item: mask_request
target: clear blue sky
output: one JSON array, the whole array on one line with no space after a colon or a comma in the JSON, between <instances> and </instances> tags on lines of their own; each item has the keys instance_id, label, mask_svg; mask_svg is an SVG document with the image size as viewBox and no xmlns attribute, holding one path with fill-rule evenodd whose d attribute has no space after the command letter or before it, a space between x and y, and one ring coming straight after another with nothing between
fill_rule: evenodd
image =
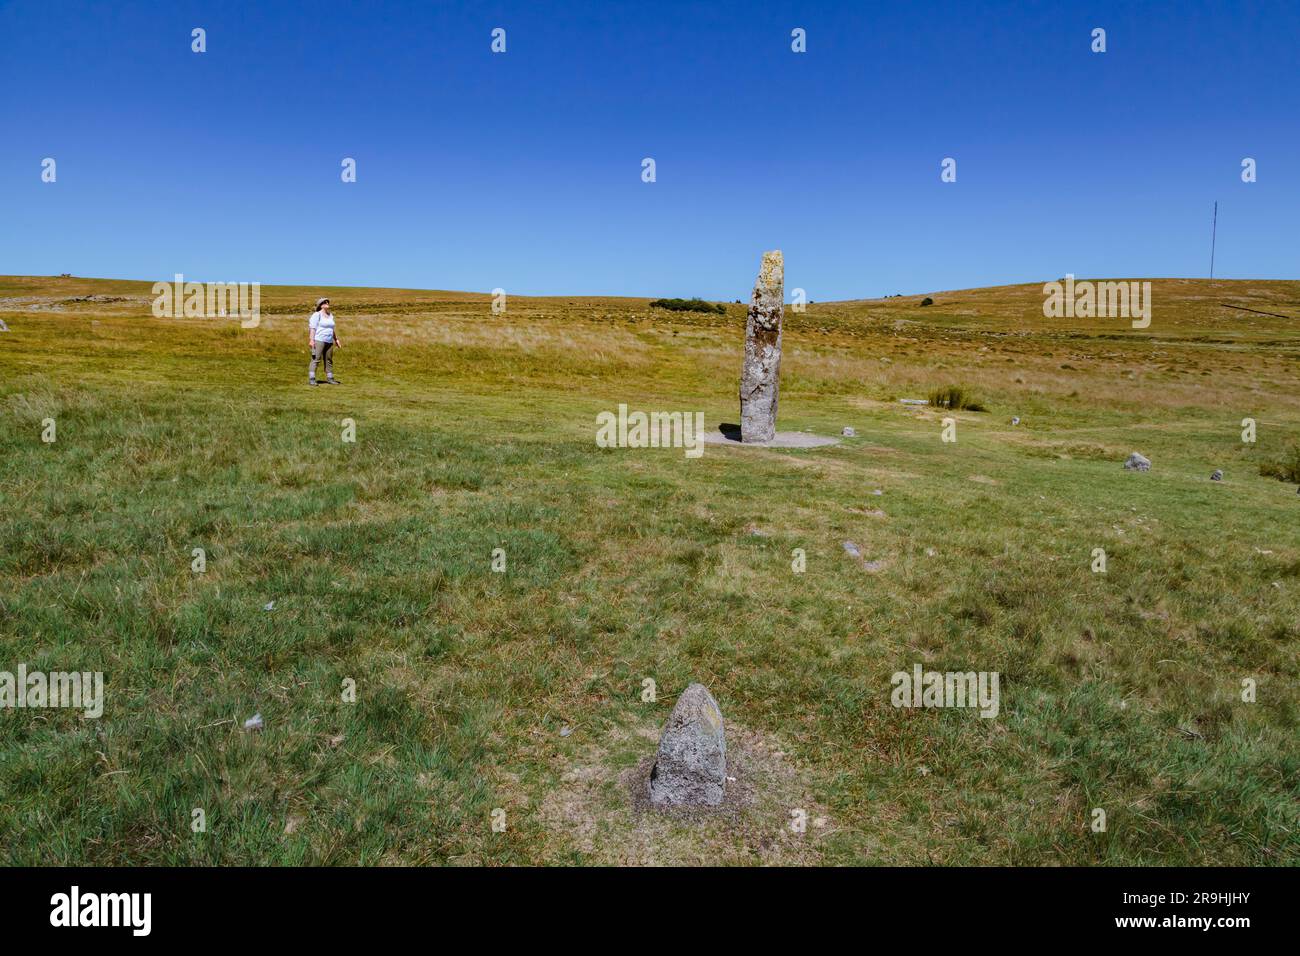
<instances>
[{"instance_id":1,"label":"clear blue sky","mask_svg":"<svg viewBox=\"0 0 1300 956\"><path fill-rule=\"evenodd\" d=\"M1059 276L1203 276L1208 268L1211 203L1219 199L1218 276L1296 278L1300 257L1300 10L1299 3L690 3L601 0L565 3L77 3L0 1L0 272L161 279L182 271L189 279L559 293L747 298L763 249L785 250L788 282L816 301L1048 279ZM507 29L507 54L490 53L491 29ZM342 158L357 159L358 183L340 182ZM1258 183L1241 183L1240 161L1257 159ZM1107 29L1107 53L1090 52L1092 28ZM190 31L206 28L208 52L192 54ZM792 28L806 29L808 53L791 53ZM957 183L939 181L944 157L957 159ZM40 163L56 158L58 183L42 184ZM641 159L656 159L657 183L641 182Z\"/></svg>"}]
</instances>

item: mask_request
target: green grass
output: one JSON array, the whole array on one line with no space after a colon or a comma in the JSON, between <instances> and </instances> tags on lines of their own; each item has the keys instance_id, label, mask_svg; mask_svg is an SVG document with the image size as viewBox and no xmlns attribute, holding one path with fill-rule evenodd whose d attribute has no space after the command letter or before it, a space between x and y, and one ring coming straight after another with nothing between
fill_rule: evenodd
<instances>
[{"instance_id":1,"label":"green grass","mask_svg":"<svg viewBox=\"0 0 1300 956\"><path fill-rule=\"evenodd\" d=\"M5 862L112 864L562 864L640 859L638 823L614 779L647 753L677 694L695 679L710 687L729 722L782 751L791 779L827 822L799 839L798 862L890 864L1300 864L1300 520L1295 488L1259 473L1300 435L1293 383L1300 338L1295 322L1222 314L1220 296L1283 313L1298 284L1157 281L1152 328L1043 319L1037 286L948 293L922 313L914 300L821 304L787 315L780 428L858 436L818 451L710 448L696 461L674 449L598 449L595 415L618 407L704 411L708 423L735 421L744 305L713 314L651 312L646 299L511 298L506 315L492 315L490 296L401 290L263 289L263 324L151 318L147 283L0 277L0 468L0 669L103 670L108 695L102 720L63 710L0 710L0 852ZM660 860L763 861L788 835L788 807L761 805L741 833L683 823L655 835ZM892 708L890 675L912 667L1001 673L1001 714ZM345 344L335 361L342 388L306 388L305 303L331 295ZM951 376L977 391L989 415L899 405ZM604 786L556 812L579 770ZM1154 461L1147 475L1119 467L1133 449ZM842 551L848 539L881 568L873 574ZM957 443L939 440L943 416L957 418ZM1258 420L1258 442L1241 442L1242 418ZM262 735L239 730L255 711L266 717ZM1089 830L1093 807L1107 810L1106 833ZM1107 550L1107 574L1091 572L1094 548ZM206 549L207 572L191 572L192 549ZM1242 679L1257 681L1257 702L1241 701ZM490 812L506 809L507 832L493 833ZM41 442L43 419L57 421L57 442ZM191 832L193 809L206 811L207 833ZM356 443L341 442L342 419L355 420ZM791 572L794 549L807 551L807 572ZM658 702L641 700L644 678L656 680ZM506 573L492 573L493 549L505 549ZM89 293L125 301L68 302Z\"/></svg>"}]
</instances>

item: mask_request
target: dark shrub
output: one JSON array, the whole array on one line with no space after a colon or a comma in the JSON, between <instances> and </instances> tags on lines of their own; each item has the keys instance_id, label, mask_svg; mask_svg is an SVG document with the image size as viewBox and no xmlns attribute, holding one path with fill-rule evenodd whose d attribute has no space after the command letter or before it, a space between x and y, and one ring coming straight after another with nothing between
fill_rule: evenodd
<instances>
[{"instance_id":1,"label":"dark shrub","mask_svg":"<svg viewBox=\"0 0 1300 956\"><path fill-rule=\"evenodd\" d=\"M1279 458L1263 462L1259 467L1260 475L1267 477L1273 477L1285 482L1300 483L1300 444L1290 444Z\"/></svg>"},{"instance_id":2,"label":"dark shrub","mask_svg":"<svg viewBox=\"0 0 1300 956\"><path fill-rule=\"evenodd\" d=\"M931 406L956 410L967 410L977 412L987 411L985 407L970 393L961 386L951 385L933 390L929 393L929 402Z\"/></svg>"},{"instance_id":3,"label":"dark shrub","mask_svg":"<svg viewBox=\"0 0 1300 956\"><path fill-rule=\"evenodd\" d=\"M660 308L673 311L688 311L710 313L725 314L725 306L708 302L698 298L686 299L674 298L672 299L658 299L650 302L650 308Z\"/></svg>"}]
</instances>

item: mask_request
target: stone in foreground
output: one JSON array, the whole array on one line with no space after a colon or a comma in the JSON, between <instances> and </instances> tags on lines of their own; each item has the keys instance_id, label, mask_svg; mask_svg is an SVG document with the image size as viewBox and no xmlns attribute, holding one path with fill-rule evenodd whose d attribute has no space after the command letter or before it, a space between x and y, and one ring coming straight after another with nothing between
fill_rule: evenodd
<instances>
[{"instance_id":1,"label":"stone in foreground","mask_svg":"<svg viewBox=\"0 0 1300 956\"><path fill-rule=\"evenodd\" d=\"M778 399L778 386L781 349L784 292L783 257L781 250L764 252L747 319L740 392L742 442L769 442L775 434Z\"/></svg>"},{"instance_id":2,"label":"stone in foreground","mask_svg":"<svg viewBox=\"0 0 1300 956\"><path fill-rule=\"evenodd\" d=\"M670 715L660 738L657 757L649 780L649 798L652 805L663 807L715 807L723 802L726 777L726 749L722 716L716 701L703 685L694 682L682 694Z\"/></svg>"},{"instance_id":3,"label":"stone in foreground","mask_svg":"<svg viewBox=\"0 0 1300 956\"><path fill-rule=\"evenodd\" d=\"M1150 470L1151 466L1150 460L1137 452L1133 452L1126 461L1123 467L1127 470L1135 470L1145 472Z\"/></svg>"}]
</instances>

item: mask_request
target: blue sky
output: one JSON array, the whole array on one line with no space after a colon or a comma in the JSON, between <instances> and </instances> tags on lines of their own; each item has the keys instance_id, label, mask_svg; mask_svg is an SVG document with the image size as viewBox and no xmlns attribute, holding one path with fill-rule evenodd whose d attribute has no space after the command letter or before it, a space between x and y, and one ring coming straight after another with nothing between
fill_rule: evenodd
<instances>
[{"instance_id":1,"label":"blue sky","mask_svg":"<svg viewBox=\"0 0 1300 956\"><path fill-rule=\"evenodd\" d=\"M487 290L500 286L515 294L615 294L747 298L763 249L785 250L788 285L825 300L1083 276L1204 276L1208 270L1211 204L1220 201L1216 275L1232 278L1296 278L1300 254L1300 3L677 3L665 2L483 3L76 3L0 2L0 273L209 280ZM192 28L207 29L207 53L190 52ZM1107 29L1107 53L1090 52L1092 28ZM57 183L40 182L42 158L57 159ZM356 158L358 182L340 182L342 158ZM506 29L507 53L490 53L492 28ZM1241 182L1242 158L1257 159L1258 182ZM943 158L957 159L957 182L939 181ZM793 28L807 30L807 54L790 51ZM657 182L641 182L642 158L656 159Z\"/></svg>"}]
</instances>

